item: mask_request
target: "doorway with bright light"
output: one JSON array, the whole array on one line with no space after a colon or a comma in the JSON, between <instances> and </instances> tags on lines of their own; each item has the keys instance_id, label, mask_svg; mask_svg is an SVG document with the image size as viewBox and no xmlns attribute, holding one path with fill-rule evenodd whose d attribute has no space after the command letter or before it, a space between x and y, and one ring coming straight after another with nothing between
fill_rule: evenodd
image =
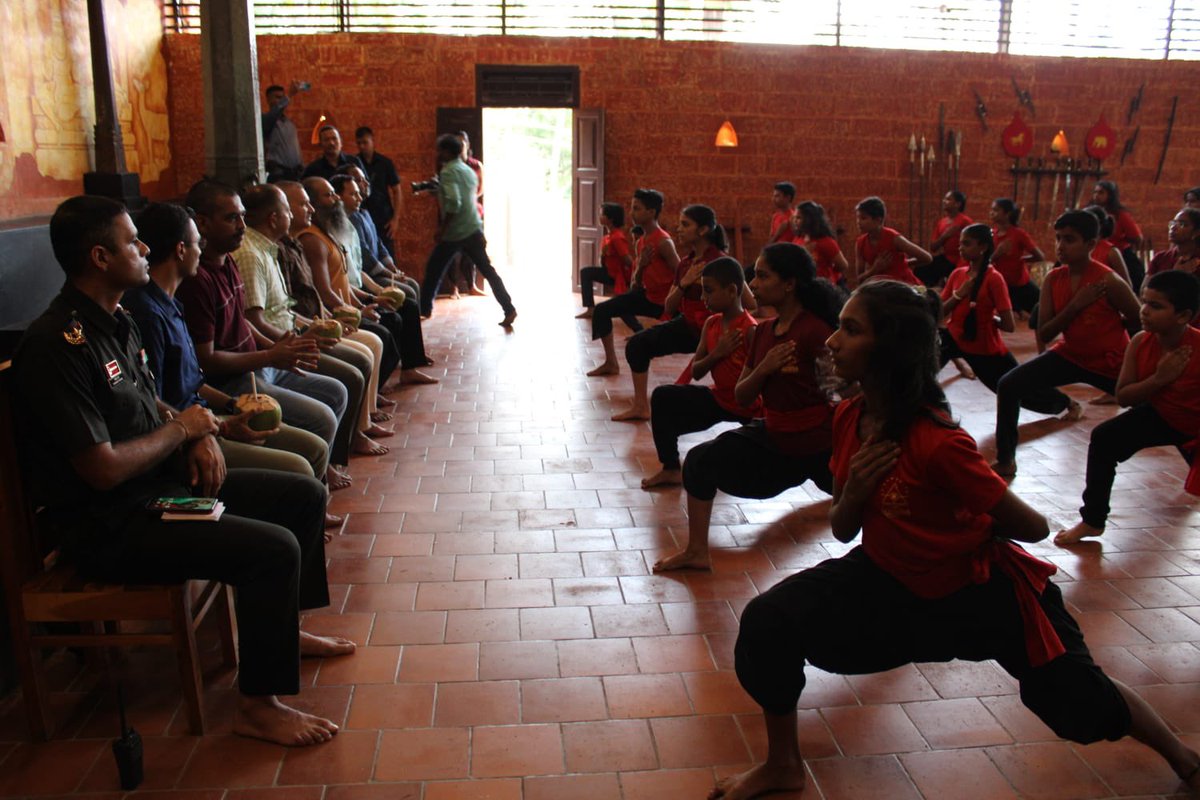
<instances>
[{"instance_id":1,"label":"doorway with bright light","mask_svg":"<svg viewBox=\"0 0 1200 800\"><path fill-rule=\"evenodd\" d=\"M548 293L557 296L570 290L573 240L572 203L572 108L483 108L482 113L483 140L485 144L484 173L485 232L490 257L513 290L527 297Z\"/></svg>"}]
</instances>

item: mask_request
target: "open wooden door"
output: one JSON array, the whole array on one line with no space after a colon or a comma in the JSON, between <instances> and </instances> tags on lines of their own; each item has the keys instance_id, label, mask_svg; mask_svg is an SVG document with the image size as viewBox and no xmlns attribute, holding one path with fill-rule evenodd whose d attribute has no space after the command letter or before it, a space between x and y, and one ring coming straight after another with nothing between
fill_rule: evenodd
<instances>
[{"instance_id":1,"label":"open wooden door","mask_svg":"<svg viewBox=\"0 0 1200 800\"><path fill-rule=\"evenodd\" d=\"M599 205L604 199L604 109L575 109L573 122L572 175L572 194L574 229L573 246L572 286L578 286L580 268L600 264L600 249L603 231L599 222Z\"/></svg>"}]
</instances>

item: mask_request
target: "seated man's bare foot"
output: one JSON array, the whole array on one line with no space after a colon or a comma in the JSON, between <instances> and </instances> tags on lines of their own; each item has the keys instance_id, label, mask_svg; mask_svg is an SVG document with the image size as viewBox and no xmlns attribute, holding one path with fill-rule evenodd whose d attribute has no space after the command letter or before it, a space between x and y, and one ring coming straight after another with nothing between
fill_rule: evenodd
<instances>
[{"instance_id":1,"label":"seated man's bare foot","mask_svg":"<svg viewBox=\"0 0 1200 800\"><path fill-rule=\"evenodd\" d=\"M439 382L438 379L414 368L401 371L399 384L403 385L418 385L435 384Z\"/></svg>"},{"instance_id":2,"label":"seated man's bare foot","mask_svg":"<svg viewBox=\"0 0 1200 800\"><path fill-rule=\"evenodd\" d=\"M333 514L326 512L325 515L324 528L335 528L341 526L344 520L342 516Z\"/></svg>"},{"instance_id":3,"label":"seated man's bare foot","mask_svg":"<svg viewBox=\"0 0 1200 800\"><path fill-rule=\"evenodd\" d=\"M618 364L606 361L597 367L587 372L586 375L590 377L616 375L620 374L620 369Z\"/></svg>"},{"instance_id":4,"label":"seated man's bare foot","mask_svg":"<svg viewBox=\"0 0 1200 800\"><path fill-rule=\"evenodd\" d=\"M395 431L391 429L382 427L374 424L362 431L363 435L372 438L387 438L395 435Z\"/></svg>"},{"instance_id":5,"label":"seated man's bare foot","mask_svg":"<svg viewBox=\"0 0 1200 800\"><path fill-rule=\"evenodd\" d=\"M318 636L300 630L300 653L302 657L312 657L327 658L353 654L358 646L353 641L337 636Z\"/></svg>"},{"instance_id":6,"label":"seated man's bare foot","mask_svg":"<svg viewBox=\"0 0 1200 800\"><path fill-rule=\"evenodd\" d=\"M695 552L686 549L656 561L652 568L653 572L657 573L674 570L683 569L710 570L711 566L708 552Z\"/></svg>"},{"instance_id":7,"label":"seated man's bare foot","mask_svg":"<svg viewBox=\"0 0 1200 800\"><path fill-rule=\"evenodd\" d=\"M682 477L681 469L676 468L664 468L657 473L642 480L640 485L644 489L648 489L659 486L680 485Z\"/></svg>"},{"instance_id":8,"label":"seated man's bare foot","mask_svg":"<svg viewBox=\"0 0 1200 800\"><path fill-rule=\"evenodd\" d=\"M577 319L593 319L593 311L591 308L587 308L582 312L574 317Z\"/></svg>"},{"instance_id":9,"label":"seated man's bare foot","mask_svg":"<svg viewBox=\"0 0 1200 800\"><path fill-rule=\"evenodd\" d=\"M372 422L385 422L392 419L393 415L385 411L377 410L369 415Z\"/></svg>"},{"instance_id":10,"label":"seated man's bare foot","mask_svg":"<svg viewBox=\"0 0 1200 800\"><path fill-rule=\"evenodd\" d=\"M614 421L641 421L650 419L650 411L648 407L636 405L625 411L615 414L610 418Z\"/></svg>"},{"instance_id":11,"label":"seated man's bare foot","mask_svg":"<svg viewBox=\"0 0 1200 800\"><path fill-rule=\"evenodd\" d=\"M1015 477L1017 473L1017 466L1014 460L1006 462L996 461L991 464L990 468L999 476L1006 479Z\"/></svg>"},{"instance_id":12,"label":"seated man's bare foot","mask_svg":"<svg viewBox=\"0 0 1200 800\"><path fill-rule=\"evenodd\" d=\"M378 407L383 408L392 408L397 405L396 401L385 396L384 392L388 390L385 386L377 396L376 402Z\"/></svg>"},{"instance_id":13,"label":"seated man's bare foot","mask_svg":"<svg viewBox=\"0 0 1200 800\"><path fill-rule=\"evenodd\" d=\"M240 698L233 728L234 733L246 737L260 739L285 746L296 747L318 744L330 741L338 733L339 727L330 720L303 712L282 703L274 695L250 697L244 695Z\"/></svg>"},{"instance_id":14,"label":"seated man's bare foot","mask_svg":"<svg viewBox=\"0 0 1200 800\"><path fill-rule=\"evenodd\" d=\"M329 487L331 491L335 491L347 488L352 485L353 480L349 474L345 472L344 468L332 464L328 466L326 478Z\"/></svg>"},{"instance_id":15,"label":"seated man's bare foot","mask_svg":"<svg viewBox=\"0 0 1200 800\"><path fill-rule=\"evenodd\" d=\"M708 795L709 800L745 800L779 792L794 792L804 790L806 783L806 775L803 763L799 762L793 765L775 766L764 763L742 773L728 777L718 782L716 786Z\"/></svg>"},{"instance_id":16,"label":"seated man's bare foot","mask_svg":"<svg viewBox=\"0 0 1200 800\"><path fill-rule=\"evenodd\" d=\"M1104 528L1096 528L1081 521L1069 529L1059 530L1054 538L1054 544L1061 547L1077 543L1083 539L1089 537L1099 537L1104 533Z\"/></svg>"},{"instance_id":17,"label":"seated man's bare foot","mask_svg":"<svg viewBox=\"0 0 1200 800\"><path fill-rule=\"evenodd\" d=\"M355 435L351 450L354 454L378 456L389 452L389 448L374 441L361 433Z\"/></svg>"},{"instance_id":18,"label":"seated man's bare foot","mask_svg":"<svg viewBox=\"0 0 1200 800\"><path fill-rule=\"evenodd\" d=\"M966 360L961 358L954 358L953 362L956 368L962 377L969 380L976 380L977 378L976 374Z\"/></svg>"},{"instance_id":19,"label":"seated man's bare foot","mask_svg":"<svg viewBox=\"0 0 1200 800\"><path fill-rule=\"evenodd\" d=\"M1067 410L1061 418L1065 421L1077 421L1083 418L1084 414L1084 408L1080 403L1073 399L1071 399Z\"/></svg>"}]
</instances>

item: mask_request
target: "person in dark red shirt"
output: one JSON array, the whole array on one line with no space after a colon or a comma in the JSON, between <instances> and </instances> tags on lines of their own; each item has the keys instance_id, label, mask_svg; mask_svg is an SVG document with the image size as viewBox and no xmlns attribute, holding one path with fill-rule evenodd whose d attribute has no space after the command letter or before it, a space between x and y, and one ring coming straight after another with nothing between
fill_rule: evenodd
<instances>
[{"instance_id":1,"label":"person in dark red shirt","mask_svg":"<svg viewBox=\"0 0 1200 800\"><path fill-rule=\"evenodd\" d=\"M1196 274L1200 267L1200 208L1185 207L1178 212L1169 224L1168 230L1169 248L1156 254L1152 260L1148 271L1151 275L1173 269Z\"/></svg>"},{"instance_id":2,"label":"person in dark red shirt","mask_svg":"<svg viewBox=\"0 0 1200 800\"><path fill-rule=\"evenodd\" d=\"M1185 192L1183 199L1185 207L1191 208L1200 209L1200 187L1194 187Z\"/></svg>"},{"instance_id":3,"label":"person in dark red shirt","mask_svg":"<svg viewBox=\"0 0 1200 800\"><path fill-rule=\"evenodd\" d=\"M601 203L599 221L605 232L600 249L601 266L582 267L580 271L581 298L584 311L575 317L579 319L592 319L595 304L593 284L597 282L612 289L616 296L627 291L632 272L633 260L629 239L625 231L625 210L619 203ZM631 327L637 325L636 317L631 316L624 321Z\"/></svg>"},{"instance_id":4,"label":"person in dark red shirt","mask_svg":"<svg viewBox=\"0 0 1200 800\"><path fill-rule=\"evenodd\" d=\"M634 332L642 330L635 317L642 316L658 319L663 313L663 306L672 283L679 258L670 235L660 226L658 220L664 204L664 196L654 189L636 189L633 195L630 212L633 223L644 231L637 241L636 256L629 291L598 304L594 310L592 320L592 340L602 340L606 360L586 374L590 376L619 375L620 368L613 338L612 322L614 318L631 319L638 325Z\"/></svg>"},{"instance_id":5,"label":"person in dark red shirt","mask_svg":"<svg viewBox=\"0 0 1200 800\"><path fill-rule=\"evenodd\" d=\"M1115 219L1100 206L1093 204L1086 206L1083 210L1095 215L1100 224L1100 237L1091 255L1092 259L1106 265L1130 284L1130 277L1123 259L1120 254L1108 240L1114 231Z\"/></svg>"},{"instance_id":6,"label":"person in dark red shirt","mask_svg":"<svg viewBox=\"0 0 1200 800\"><path fill-rule=\"evenodd\" d=\"M1145 275L1145 266L1136 252L1143 238L1140 228L1132 215L1120 200L1119 187L1114 181L1102 180L1097 182L1092 193L1092 202L1104 208L1106 212L1114 218L1114 229L1112 235L1106 238L1120 254L1125 262L1134 292L1139 291Z\"/></svg>"},{"instance_id":7,"label":"person in dark red shirt","mask_svg":"<svg viewBox=\"0 0 1200 800\"><path fill-rule=\"evenodd\" d=\"M658 472L642 481L642 488L680 484L682 477L677 439L682 435L705 430L722 421L746 423L761 414L761 404L756 402L747 407L740 406L734 396L736 385L748 356L747 344L750 330L759 323L743 306L742 299L745 290L744 269L734 258L722 257L705 264L701 276L704 302L710 314L704 322L695 354L675 384L659 385L651 394L651 426L661 468ZM708 374L713 376L713 387L693 383Z\"/></svg>"},{"instance_id":8,"label":"person in dark red shirt","mask_svg":"<svg viewBox=\"0 0 1200 800\"><path fill-rule=\"evenodd\" d=\"M779 317L760 323L749 337L748 356L734 391L735 402L745 408L762 399L764 417L692 448L683 464L683 483L687 493L688 541L684 549L659 559L653 567L656 572L678 569L706 569L710 568L708 538L714 497L719 490L736 497L766 499L811 480L822 492L831 490L828 462L831 443L832 405L821 375L827 352L823 343L833 330L843 295L825 280L817 278L811 257L804 248L791 242L766 246L756 263L752 289L757 300L776 309Z\"/></svg>"},{"instance_id":9,"label":"person in dark red shirt","mask_svg":"<svg viewBox=\"0 0 1200 800\"><path fill-rule=\"evenodd\" d=\"M993 227L992 231L995 248L992 263L1005 280L1014 311L1024 320L1039 302L1039 287L1032 281L1027 261L1044 261L1044 255L1026 231L1019 227L1021 211L1010 198L997 198L992 203L989 214Z\"/></svg>"},{"instance_id":10,"label":"person in dark red shirt","mask_svg":"<svg viewBox=\"0 0 1200 800\"><path fill-rule=\"evenodd\" d=\"M998 385L996 436L997 460L993 467L1003 477L1015 476L1020 400L1032 392L1073 383L1086 383L1109 394L1114 392L1128 338L1126 326L1138 326L1139 304L1130 287L1110 269L1089 257L1099 235L1099 225L1094 215L1078 209L1061 215L1055 222L1056 254L1062 265L1050 272L1041 289L1038 334L1040 341L1051 345L1047 351L1004 375ZM1066 419L1077 420L1082 416L1082 407L1071 399ZM1054 341L1062 333L1062 340Z\"/></svg>"},{"instance_id":11,"label":"person in dark red shirt","mask_svg":"<svg viewBox=\"0 0 1200 800\"><path fill-rule=\"evenodd\" d=\"M961 191L953 190L945 194L942 201L943 216L936 223L930 248L933 259L929 264L917 267L914 272L925 286L937 287L942 285L951 272L959 266L959 238L963 229L974 222L972 218L965 214L966 196Z\"/></svg>"},{"instance_id":12,"label":"person in dark red shirt","mask_svg":"<svg viewBox=\"0 0 1200 800\"><path fill-rule=\"evenodd\" d=\"M821 205L811 200L807 200L797 205L792 224L796 237L794 241L805 246L814 260L818 277L823 278L838 286L845 287L849 265L839 246L834 229Z\"/></svg>"},{"instance_id":13,"label":"person in dark red shirt","mask_svg":"<svg viewBox=\"0 0 1200 800\"><path fill-rule=\"evenodd\" d=\"M908 257L912 257L917 266L929 264L932 260L930 253L904 237L897 230L885 226L886 206L881 198L873 196L863 199L856 207L856 219L860 234L856 242L855 273L847 279L852 288L871 280L889 278L912 284L920 283L908 264Z\"/></svg>"},{"instance_id":14,"label":"person in dark red shirt","mask_svg":"<svg viewBox=\"0 0 1200 800\"><path fill-rule=\"evenodd\" d=\"M793 204L797 189L792 182L784 181L774 184L772 196L772 203L775 209L771 219L768 244L779 242L792 242L796 240L792 225L792 219L794 212Z\"/></svg>"},{"instance_id":15,"label":"person in dark red shirt","mask_svg":"<svg viewBox=\"0 0 1200 800\"><path fill-rule=\"evenodd\" d=\"M841 311L840 326L828 342L838 377L861 386L863 395L840 404L834 422L832 533L845 545L862 533L862 543L843 555L792 575L749 602L742 615L733 657L741 686L762 708L767 739L765 763L721 781L709 797L741 800L805 787L806 769L800 749L797 704L806 684L806 665L837 674L873 674L915 662L996 661L1020 684L1019 700L1058 735L1074 742L1116 741L1128 735L1154 748L1193 790L1200 787L1200 756L1180 740L1141 696L1108 676L1094 661L1078 625L1067 610L1058 587L1048 579L1057 568L1030 555L1016 543L1044 541L1049 531L1046 519L1009 490L978 453L974 440L953 421L937 379L935 294L915 291L894 281L877 281L860 288Z\"/></svg>"}]
</instances>

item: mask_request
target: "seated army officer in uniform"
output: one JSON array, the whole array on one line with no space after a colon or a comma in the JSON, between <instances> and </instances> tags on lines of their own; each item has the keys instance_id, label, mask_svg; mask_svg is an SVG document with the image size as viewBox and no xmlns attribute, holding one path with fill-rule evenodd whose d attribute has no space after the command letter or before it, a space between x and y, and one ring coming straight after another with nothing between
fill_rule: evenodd
<instances>
[{"instance_id":1,"label":"seated army officer in uniform","mask_svg":"<svg viewBox=\"0 0 1200 800\"><path fill-rule=\"evenodd\" d=\"M158 400L136 326L118 302L125 291L148 282L147 251L123 205L104 198L84 196L64 200L49 223L52 248L67 277L63 290L24 335L14 357L19 421L35 504L43 507L38 520L59 536L65 553L95 578L131 583L169 582L192 578L216 579L234 587L240 639L239 701L235 732L285 745L307 745L328 741L339 729L332 721L301 712L280 702L278 696L299 693L299 657L352 654L355 644L343 639L318 637L299 631L299 611L329 604L322 532L326 490L315 478L268 470L228 470L213 435L219 427L210 411L196 404L176 414ZM148 506L158 498L193 495L221 498L228 510L217 522L164 522Z\"/></svg>"}]
</instances>

